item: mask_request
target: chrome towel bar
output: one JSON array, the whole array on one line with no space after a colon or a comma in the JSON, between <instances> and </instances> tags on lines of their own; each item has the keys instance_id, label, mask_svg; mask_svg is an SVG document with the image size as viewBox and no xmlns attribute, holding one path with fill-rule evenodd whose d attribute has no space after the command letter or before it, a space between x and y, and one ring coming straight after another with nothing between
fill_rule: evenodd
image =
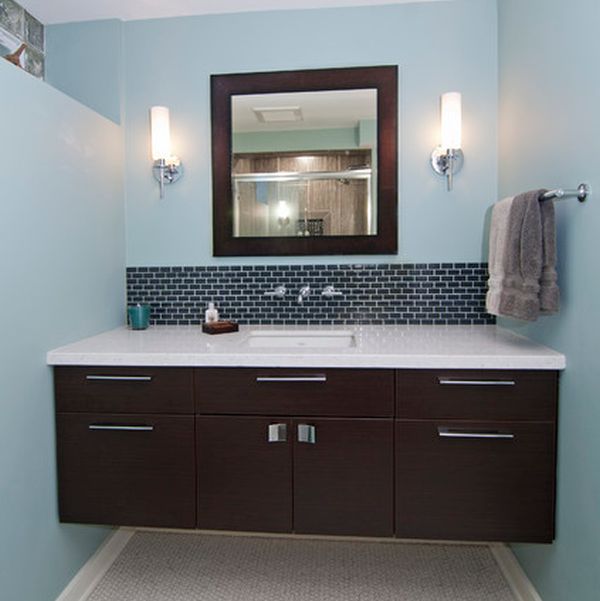
<instances>
[{"instance_id":1,"label":"chrome towel bar","mask_svg":"<svg viewBox=\"0 0 600 601\"><path fill-rule=\"evenodd\" d=\"M549 200L571 198L577 198L581 202L585 202L591 193L591 187L589 184L581 183L576 190L562 189L557 189L551 190L542 195L541 200Z\"/></svg>"}]
</instances>

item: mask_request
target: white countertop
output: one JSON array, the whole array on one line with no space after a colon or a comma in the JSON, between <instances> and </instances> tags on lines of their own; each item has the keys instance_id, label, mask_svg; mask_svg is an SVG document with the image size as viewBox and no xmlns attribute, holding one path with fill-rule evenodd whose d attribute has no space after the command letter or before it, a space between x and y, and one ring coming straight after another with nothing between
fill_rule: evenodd
<instances>
[{"instance_id":1,"label":"white countertop","mask_svg":"<svg viewBox=\"0 0 600 601\"><path fill-rule=\"evenodd\" d=\"M48 365L146 366L302 367L492 369L563 369L566 363L564 355L497 326L373 326L349 325L342 326L241 326L238 333L212 335L204 334L199 326L154 326L142 331L135 331L122 327L50 351L47 355ZM262 331L297 330L301 332L306 330L351 331L355 334L355 345L347 348L250 348L247 342L251 332Z\"/></svg>"}]
</instances>

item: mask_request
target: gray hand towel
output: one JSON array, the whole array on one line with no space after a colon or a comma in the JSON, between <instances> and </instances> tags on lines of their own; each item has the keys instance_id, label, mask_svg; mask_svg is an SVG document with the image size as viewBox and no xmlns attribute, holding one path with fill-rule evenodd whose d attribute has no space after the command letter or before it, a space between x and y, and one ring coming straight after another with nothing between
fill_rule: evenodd
<instances>
[{"instance_id":1,"label":"gray hand towel","mask_svg":"<svg viewBox=\"0 0 600 601\"><path fill-rule=\"evenodd\" d=\"M560 307L560 294L557 282L556 259L556 229L554 203L550 200L541 202L541 210L542 232L543 245L542 270L540 282L540 314L553 314L558 312Z\"/></svg>"},{"instance_id":2,"label":"gray hand towel","mask_svg":"<svg viewBox=\"0 0 600 601\"><path fill-rule=\"evenodd\" d=\"M486 307L488 312L495 315L501 315L501 308L503 292L506 287L505 278L507 273L516 271L516 258L514 253L508 254L509 242L509 221L514 197L508 197L496 203L492 210L489 238L489 247L488 268L489 272L488 289L486 300Z\"/></svg>"},{"instance_id":3,"label":"gray hand towel","mask_svg":"<svg viewBox=\"0 0 600 601\"><path fill-rule=\"evenodd\" d=\"M541 310L548 313L558 306L558 290L556 286L555 255L555 236L550 235L554 230L554 221L551 213L545 206L542 210L539 199L544 190L535 190L502 200L495 205L492 214L490 238L488 293L486 299L487 310L492 314L530 321L536 320ZM544 230L548 230L548 238L545 245ZM543 281L543 305L541 290Z\"/></svg>"}]
</instances>

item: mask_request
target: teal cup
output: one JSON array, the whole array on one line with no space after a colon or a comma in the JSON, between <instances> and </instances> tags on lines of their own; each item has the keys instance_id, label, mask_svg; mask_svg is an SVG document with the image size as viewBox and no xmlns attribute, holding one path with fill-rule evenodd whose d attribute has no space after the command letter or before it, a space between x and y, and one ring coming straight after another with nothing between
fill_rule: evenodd
<instances>
[{"instance_id":1,"label":"teal cup","mask_svg":"<svg viewBox=\"0 0 600 601\"><path fill-rule=\"evenodd\" d=\"M150 315L150 306L146 304L138 304L130 306L127 308L129 324L132 330L140 330L147 329L149 325Z\"/></svg>"}]
</instances>

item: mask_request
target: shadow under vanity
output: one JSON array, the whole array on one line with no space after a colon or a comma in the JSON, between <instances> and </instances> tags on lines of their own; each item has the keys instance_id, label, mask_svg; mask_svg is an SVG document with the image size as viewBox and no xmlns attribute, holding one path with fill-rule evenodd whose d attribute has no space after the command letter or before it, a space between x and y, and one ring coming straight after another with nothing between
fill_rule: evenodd
<instances>
[{"instance_id":1,"label":"shadow under vanity","mask_svg":"<svg viewBox=\"0 0 600 601\"><path fill-rule=\"evenodd\" d=\"M554 535L556 409L559 353L537 360L542 369L462 369L434 367L436 361L465 364L461 342L455 341L456 350L445 357L420 354L399 334L394 352L392 338L357 341L357 349L320 349L308 355L297 354L291 368L275 367L273 351L246 348L242 351L252 366L240 368L240 345L248 331L230 335L227 342L213 342L193 328L182 328L188 337L175 354L178 328L153 328L143 333L116 330L117 343L108 338L105 346L117 354L113 365L83 364L97 360L98 355L81 353L81 347L50 353L49 361L55 364L57 443L60 519L64 522L224 530L460 540L552 542ZM476 343L469 362L480 365L506 361L506 342L494 342L495 327L473 327L471 331L491 340L487 356L478 355ZM517 354L509 364L536 365L519 358L524 339L505 335ZM170 361L164 366L142 364L159 347ZM420 361L424 368L387 368L394 361L413 366ZM450 328L432 328L428 335L444 329L447 344L455 336ZM343 363L345 354L350 367L314 367ZM190 351L194 335L203 350ZM133 343L138 352L126 350Z\"/></svg>"}]
</instances>

